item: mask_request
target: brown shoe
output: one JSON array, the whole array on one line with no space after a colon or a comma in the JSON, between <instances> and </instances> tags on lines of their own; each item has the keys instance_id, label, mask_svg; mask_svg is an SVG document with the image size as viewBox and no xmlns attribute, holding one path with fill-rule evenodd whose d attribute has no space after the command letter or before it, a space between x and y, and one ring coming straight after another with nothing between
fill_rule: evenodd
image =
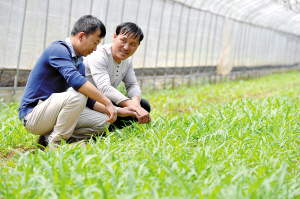
<instances>
[{"instance_id":1,"label":"brown shoe","mask_svg":"<svg viewBox=\"0 0 300 199\"><path fill-rule=\"evenodd\" d=\"M43 151L48 145L48 142L47 142L45 137L43 136L39 136L36 141L38 148Z\"/></svg>"}]
</instances>

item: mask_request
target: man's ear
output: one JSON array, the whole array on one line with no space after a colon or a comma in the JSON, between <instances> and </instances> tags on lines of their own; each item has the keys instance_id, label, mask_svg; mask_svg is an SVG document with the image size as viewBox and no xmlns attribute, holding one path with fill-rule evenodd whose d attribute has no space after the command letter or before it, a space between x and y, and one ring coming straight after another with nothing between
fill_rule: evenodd
<instances>
[{"instance_id":1,"label":"man's ear","mask_svg":"<svg viewBox=\"0 0 300 199\"><path fill-rule=\"evenodd\" d=\"M85 33L84 32L80 32L79 31L78 36L79 41L82 41L83 36L85 36Z\"/></svg>"},{"instance_id":2,"label":"man's ear","mask_svg":"<svg viewBox=\"0 0 300 199\"><path fill-rule=\"evenodd\" d=\"M117 36L115 32L113 38L114 40Z\"/></svg>"}]
</instances>

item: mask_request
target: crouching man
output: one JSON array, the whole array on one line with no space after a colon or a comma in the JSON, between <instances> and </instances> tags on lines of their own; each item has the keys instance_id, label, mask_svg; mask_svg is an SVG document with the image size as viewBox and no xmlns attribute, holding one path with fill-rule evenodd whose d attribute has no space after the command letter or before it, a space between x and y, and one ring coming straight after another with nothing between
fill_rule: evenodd
<instances>
[{"instance_id":1,"label":"crouching man","mask_svg":"<svg viewBox=\"0 0 300 199\"><path fill-rule=\"evenodd\" d=\"M137 115L133 118L132 116L126 117L118 117L115 123L110 126L110 130L117 128L122 128L127 125L131 125L131 121L138 121L139 124L145 124L151 122L150 111L151 109L148 101L141 98L141 91L135 75L131 56L135 53L144 36L142 31L135 23L128 22L118 25L113 37L113 43L104 45L98 48L99 49L84 59L84 63L86 67L86 78L94 85L109 99L116 105L119 107L132 107L136 108ZM128 97L124 96L117 88L121 81L123 81L127 91Z\"/></svg>"}]
</instances>

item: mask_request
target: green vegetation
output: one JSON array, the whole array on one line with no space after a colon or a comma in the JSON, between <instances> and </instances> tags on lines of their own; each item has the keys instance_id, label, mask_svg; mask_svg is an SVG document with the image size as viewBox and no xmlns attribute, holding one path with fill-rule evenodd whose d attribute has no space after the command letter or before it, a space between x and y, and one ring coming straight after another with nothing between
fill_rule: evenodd
<instances>
[{"instance_id":1,"label":"green vegetation","mask_svg":"<svg viewBox=\"0 0 300 199\"><path fill-rule=\"evenodd\" d=\"M217 85L207 85L189 88L183 87L172 90L157 91L144 96L153 105L152 122L147 125L135 125L115 132L94 142L90 140L86 149L79 146L63 145L57 151L52 149L47 152L38 151L34 145L35 136L26 132L17 118L17 103L1 104L0 163L0 198L300 198L300 105L299 101L300 91L299 72L293 73L278 74L247 81L228 82Z\"/></svg>"}]
</instances>

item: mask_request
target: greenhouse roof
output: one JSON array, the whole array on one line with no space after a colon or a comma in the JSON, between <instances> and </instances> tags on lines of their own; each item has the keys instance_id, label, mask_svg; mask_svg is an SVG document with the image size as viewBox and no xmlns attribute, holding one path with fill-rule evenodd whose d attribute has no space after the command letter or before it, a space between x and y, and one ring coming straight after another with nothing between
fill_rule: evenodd
<instances>
[{"instance_id":1,"label":"greenhouse roof","mask_svg":"<svg viewBox=\"0 0 300 199\"><path fill-rule=\"evenodd\" d=\"M293 0L174 0L174 2L182 3L182 4L199 10L206 11L238 21L254 25L272 29L283 32L296 35L300 35L300 2Z\"/></svg>"}]
</instances>

